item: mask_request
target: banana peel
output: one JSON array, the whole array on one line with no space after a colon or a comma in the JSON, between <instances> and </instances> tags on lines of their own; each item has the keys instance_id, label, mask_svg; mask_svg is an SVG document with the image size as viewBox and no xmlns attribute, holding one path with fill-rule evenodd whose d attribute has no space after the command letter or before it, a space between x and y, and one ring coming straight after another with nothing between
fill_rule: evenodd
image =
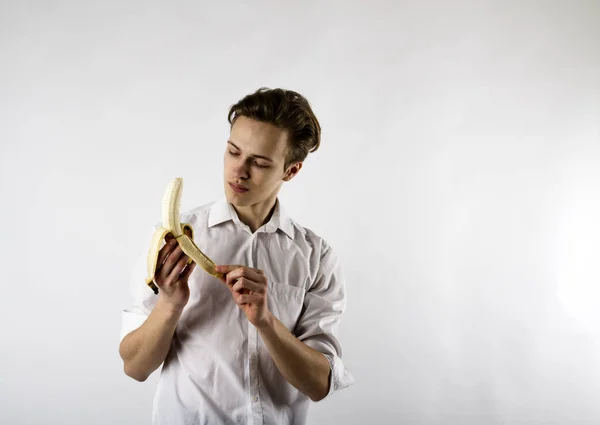
<instances>
[{"instance_id":1,"label":"banana peel","mask_svg":"<svg viewBox=\"0 0 600 425\"><path fill-rule=\"evenodd\" d=\"M183 179L179 177L172 180L167 187L163 196L162 209L162 226L156 229L153 235L147 258L147 270L148 276L145 283L153 290L155 294L158 294L158 287L154 281L159 252L163 245L163 241L170 236L175 238L184 253L190 258L188 264L194 262L199 265L209 274L220 279L225 276L221 273L217 272L215 263L199 249L193 240L193 228L187 223L180 223L180 203L183 186Z\"/></svg>"}]
</instances>

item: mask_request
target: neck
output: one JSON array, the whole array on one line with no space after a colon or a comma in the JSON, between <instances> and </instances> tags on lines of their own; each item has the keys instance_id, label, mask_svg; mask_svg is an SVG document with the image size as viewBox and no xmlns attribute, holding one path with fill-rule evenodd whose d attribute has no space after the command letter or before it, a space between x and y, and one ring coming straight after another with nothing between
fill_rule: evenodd
<instances>
[{"instance_id":1,"label":"neck","mask_svg":"<svg viewBox=\"0 0 600 425\"><path fill-rule=\"evenodd\" d=\"M276 197L260 203L252 205L240 207L232 204L241 222L247 225L251 230L253 234L256 230L269 221L275 209L277 199Z\"/></svg>"}]
</instances>

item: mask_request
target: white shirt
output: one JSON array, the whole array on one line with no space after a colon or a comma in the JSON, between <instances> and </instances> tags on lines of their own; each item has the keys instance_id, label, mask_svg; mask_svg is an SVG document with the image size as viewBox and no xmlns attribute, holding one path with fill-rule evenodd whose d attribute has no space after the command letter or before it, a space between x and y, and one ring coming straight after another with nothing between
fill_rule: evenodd
<instances>
[{"instance_id":1,"label":"white shirt","mask_svg":"<svg viewBox=\"0 0 600 425\"><path fill-rule=\"evenodd\" d=\"M282 425L286 424L305 425L310 398L288 383L279 371L258 332L235 303L228 288L221 282L197 266L189 278L190 298L183 311L173 338L171 348L163 364L153 404L153 425L253 424ZM193 226L195 244L217 264L243 265L263 270L268 280L267 302L270 310L301 342L325 354L331 369L329 395L354 383L354 379L341 362L342 348L337 337L340 318L346 307L345 286L338 259L330 246L320 237L290 219L278 201L271 219L253 234L248 226L241 222L232 206L224 199L196 208L181 215L181 221ZM132 273L134 305L122 312L121 340L145 321L159 298L146 284L145 252Z\"/></svg>"}]
</instances>

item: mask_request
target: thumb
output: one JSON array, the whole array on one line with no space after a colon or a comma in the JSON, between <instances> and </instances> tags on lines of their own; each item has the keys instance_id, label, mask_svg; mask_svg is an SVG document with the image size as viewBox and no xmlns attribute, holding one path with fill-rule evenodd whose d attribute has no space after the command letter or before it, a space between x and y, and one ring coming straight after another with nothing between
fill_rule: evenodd
<instances>
[{"instance_id":1,"label":"thumb","mask_svg":"<svg viewBox=\"0 0 600 425\"><path fill-rule=\"evenodd\" d=\"M245 266L239 265L216 265L215 268L216 271L220 273L226 274L234 270Z\"/></svg>"}]
</instances>

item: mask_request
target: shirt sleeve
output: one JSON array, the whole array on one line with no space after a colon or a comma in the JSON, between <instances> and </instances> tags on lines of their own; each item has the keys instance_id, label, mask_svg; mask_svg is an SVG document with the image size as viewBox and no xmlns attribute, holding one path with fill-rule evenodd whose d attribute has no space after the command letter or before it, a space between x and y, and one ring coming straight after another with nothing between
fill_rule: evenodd
<instances>
[{"instance_id":1,"label":"shirt sleeve","mask_svg":"<svg viewBox=\"0 0 600 425\"><path fill-rule=\"evenodd\" d=\"M132 269L129 277L130 293L132 304L121 311L121 322L120 343L125 336L142 325L145 321L156 304L158 297L146 283L147 273L146 267L147 257L147 251L140 254ZM148 249L150 247L151 239L151 233L145 242Z\"/></svg>"},{"instance_id":2,"label":"shirt sleeve","mask_svg":"<svg viewBox=\"0 0 600 425\"><path fill-rule=\"evenodd\" d=\"M342 348L338 337L339 321L346 307L345 279L343 277L338 257L330 247L324 242L323 248L315 280L306 294L302 314L295 328L296 337L310 347L324 354L329 363L331 372L327 397L333 393L354 384L354 378L342 362Z\"/></svg>"}]
</instances>

